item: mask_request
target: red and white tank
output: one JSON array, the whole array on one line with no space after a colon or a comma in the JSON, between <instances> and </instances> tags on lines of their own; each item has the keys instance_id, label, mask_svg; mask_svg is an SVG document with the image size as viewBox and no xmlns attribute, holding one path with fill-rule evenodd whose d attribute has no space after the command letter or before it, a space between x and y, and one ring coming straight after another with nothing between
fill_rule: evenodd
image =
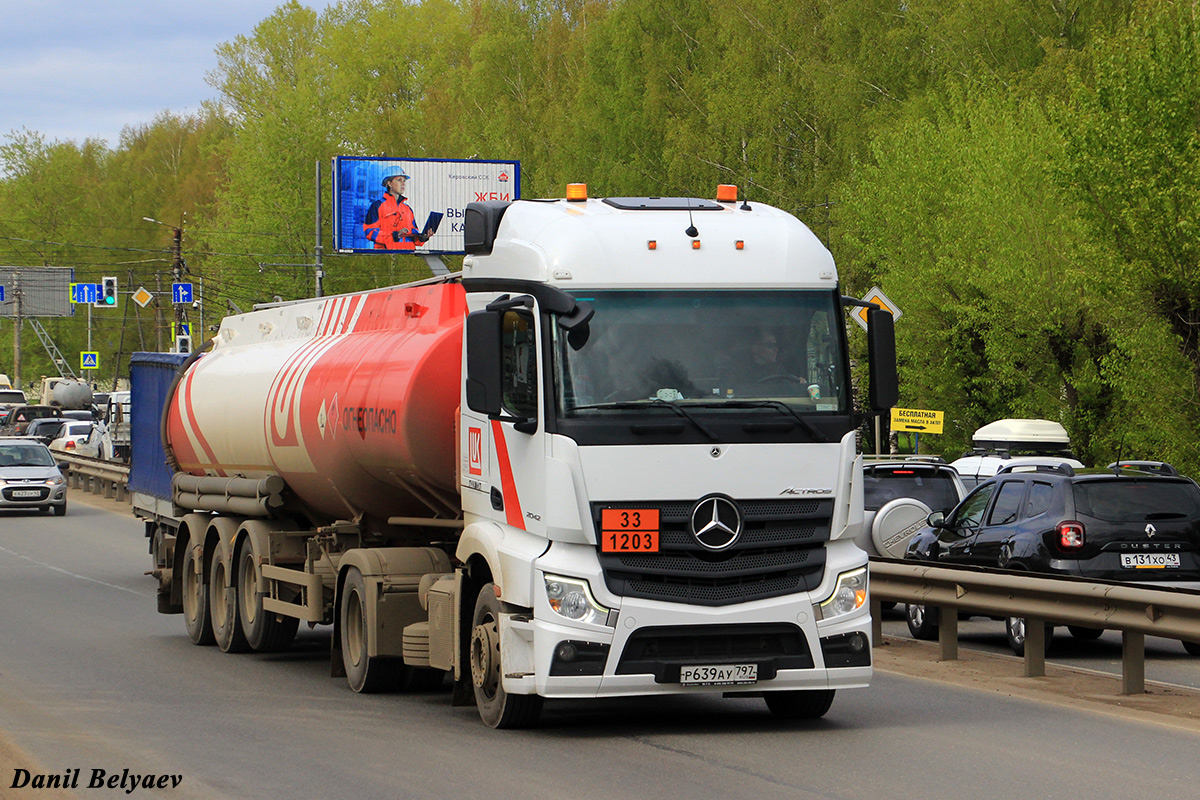
<instances>
[{"instance_id":1,"label":"red and white tank","mask_svg":"<svg viewBox=\"0 0 1200 800\"><path fill-rule=\"evenodd\" d=\"M460 398L462 334L467 302L461 284L454 281L384 289L282 305L224 319L212 350L189 367L168 403L166 441L183 471L196 475L256 478L279 474L308 509L331 519L401 516L453 516L458 510L455 422Z\"/></svg>"}]
</instances>

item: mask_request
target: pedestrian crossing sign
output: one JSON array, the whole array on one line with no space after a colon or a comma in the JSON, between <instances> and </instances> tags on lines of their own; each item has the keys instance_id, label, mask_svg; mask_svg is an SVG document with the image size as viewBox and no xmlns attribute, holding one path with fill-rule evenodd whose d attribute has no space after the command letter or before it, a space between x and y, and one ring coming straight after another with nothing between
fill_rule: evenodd
<instances>
[{"instance_id":1,"label":"pedestrian crossing sign","mask_svg":"<svg viewBox=\"0 0 1200 800\"><path fill-rule=\"evenodd\" d=\"M81 369L97 369L99 356L98 352L87 352L81 351L80 356L80 363Z\"/></svg>"}]
</instances>

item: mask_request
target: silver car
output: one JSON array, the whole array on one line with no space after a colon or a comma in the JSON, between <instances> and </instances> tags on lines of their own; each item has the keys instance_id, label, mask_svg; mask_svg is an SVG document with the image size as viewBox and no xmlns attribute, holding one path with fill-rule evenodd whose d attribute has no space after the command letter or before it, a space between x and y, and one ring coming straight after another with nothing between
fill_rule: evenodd
<instances>
[{"instance_id":1,"label":"silver car","mask_svg":"<svg viewBox=\"0 0 1200 800\"><path fill-rule=\"evenodd\" d=\"M65 515L67 506L67 488L65 479L50 450L43 444L32 439L14 438L0 438L0 510L27 509L52 510L56 516Z\"/></svg>"}]
</instances>

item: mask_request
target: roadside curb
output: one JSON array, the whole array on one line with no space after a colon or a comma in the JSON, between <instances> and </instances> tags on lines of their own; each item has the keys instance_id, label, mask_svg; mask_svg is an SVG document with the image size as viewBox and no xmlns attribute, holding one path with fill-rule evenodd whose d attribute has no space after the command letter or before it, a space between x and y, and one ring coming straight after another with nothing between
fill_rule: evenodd
<instances>
[{"instance_id":1,"label":"roadside curb","mask_svg":"<svg viewBox=\"0 0 1200 800\"><path fill-rule=\"evenodd\" d=\"M954 661L938 661L938 643L886 635L874 652L875 668L880 671L1040 702L1044 702L1158 724L1170 725L1200 732L1200 692L1146 680L1147 691L1140 695L1121 695L1121 677L1047 663L1045 677L1030 678L1023 676L1023 660L1017 657L959 649L959 658Z\"/></svg>"}]
</instances>

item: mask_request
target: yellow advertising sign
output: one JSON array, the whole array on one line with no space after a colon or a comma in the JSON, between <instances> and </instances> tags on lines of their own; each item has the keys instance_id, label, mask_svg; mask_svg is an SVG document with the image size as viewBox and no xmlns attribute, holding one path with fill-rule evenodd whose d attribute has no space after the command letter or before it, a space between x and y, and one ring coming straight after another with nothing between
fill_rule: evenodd
<instances>
[{"instance_id":1,"label":"yellow advertising sign","mask_svg":"<svg viewBox=\"0 0 1200 800\"><path fill-rule=\"evenodd\" d=\"M941 434L943 430L943 411L893 408L891 412L891 430L896 431L912 431L936 434Z\"/></svg>"}]
</instances>

